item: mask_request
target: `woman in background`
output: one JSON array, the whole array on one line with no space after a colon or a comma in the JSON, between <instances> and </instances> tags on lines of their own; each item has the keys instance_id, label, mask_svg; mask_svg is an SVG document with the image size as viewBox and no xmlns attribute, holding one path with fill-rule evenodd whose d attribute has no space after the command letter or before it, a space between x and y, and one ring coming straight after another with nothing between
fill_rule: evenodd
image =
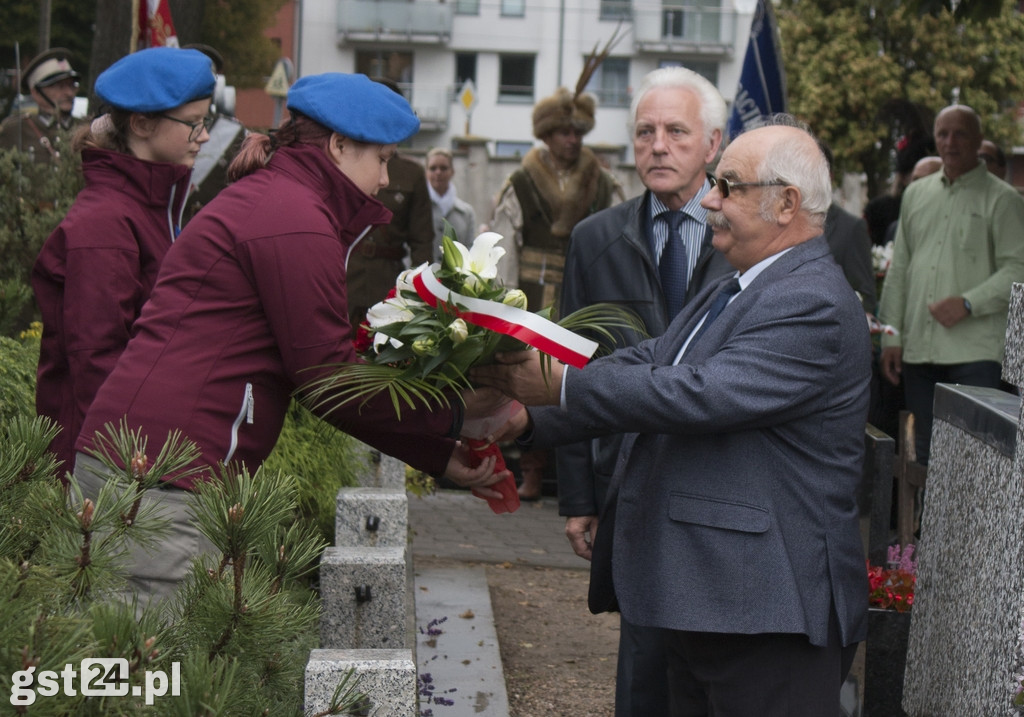
<instances>
[{"instance_id":1,"label":"woman in background","mask_svg":"<svg viewBox=\"0 0 1024 717\"><path fill-rule=\"evenodd\" d=\"M37 412L54 420L62 429L50 447L67 470L73 468L74 444L89 405L133 334L135 322L156 281L159 266L178 235L196 154L207 139L208 114L215 83L211 60L200 51L153 47L121 58L98 77L94 91L107 108L75 136L72 147L81 153L85 186L64 219L46 241L34 266L31 281L44 324L37 375Z\"/></svg>"},{"instance_id":2,"label":"woman in background","mask_svg":"<svg viewBox=\"0 0 1024 717\"><path fill-rule=\"evenodd\" d=\"M454 174L452 151L441 148L434 148L429 150L426 156L426 165L429 193L431 198L435 236L433 257L435 261L441 261L441 245L445 219L451 224L459 241L468 246L477 234L475 212L472 206L457 196L455 186L451 181Z\"/></svg>"}]
</instances>

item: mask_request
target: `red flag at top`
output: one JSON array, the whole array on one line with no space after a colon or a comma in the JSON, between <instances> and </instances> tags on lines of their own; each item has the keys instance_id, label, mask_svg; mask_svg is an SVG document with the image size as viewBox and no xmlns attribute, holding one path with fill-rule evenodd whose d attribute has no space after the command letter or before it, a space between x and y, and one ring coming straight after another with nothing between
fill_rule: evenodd
<instances>
[{"instance_id":1,"label":"red flag at top","mask_svg":"<svg viewBox=\"0 0 1024 717\"><path fill-rule=\"evenodd\" d=\"M138 34L137 49L165 46L178 47L179 43L173 23L169 6L167 0L139 0L138 21Z\"/></svg>"}]
</instances>

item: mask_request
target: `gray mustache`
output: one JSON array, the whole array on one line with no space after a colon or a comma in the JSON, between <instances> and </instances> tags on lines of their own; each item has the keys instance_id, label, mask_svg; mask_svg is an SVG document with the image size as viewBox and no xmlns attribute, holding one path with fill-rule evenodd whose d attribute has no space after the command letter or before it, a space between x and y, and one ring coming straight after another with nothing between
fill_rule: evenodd
<instances>
[{"instance_id":1,"label":"gray mustache","mask_svg":"<svg viewBox=\"0 0 1024 717\"><path fill-rule=\"evenodd\" d=\"M708 211L706 219L708 224L715 228L725 230L730 229L730 223L722 212L718 211Z\"/></svg>"}]
</instances>

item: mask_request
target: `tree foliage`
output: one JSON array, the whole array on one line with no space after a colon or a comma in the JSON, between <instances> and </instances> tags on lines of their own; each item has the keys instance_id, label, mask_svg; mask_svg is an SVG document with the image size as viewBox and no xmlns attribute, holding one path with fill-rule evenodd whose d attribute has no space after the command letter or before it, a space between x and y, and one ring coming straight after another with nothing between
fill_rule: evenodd
<instances>
[{"instance_id":1,"label":"tree foliage","mask_svg":"<svg viewBox=\"0 0 1024 717\"><path fill-rule=\"evenodd\" d=\"M277 12L287 0L168 0L180 44L202 43L212 46L224 57L227 83L240 88L263 86L281 52L263 31L273 24ZM82 75L82 93L91 95L94 77L130 50L132 1L128 0L52 0L49 47L67 47L77 60L72 64ZM22 67L40 51L40 0L7 0L0 4L0 28L4 29L0 44L0 81L0 106L0 117L14 94L15 46L19 48Z\"/></svg>"},{"instance_id":2,"label":"tree foliage","mask_svg":"<svg viewBox=\"0 0 1024 717\"><path fill-rule=\"evenodd\" d=\"M972 19L959 19L941 1L908 3L897 0L781 0L777 12L787 78L790 111L805 121L834 149L837 172L866 172L870 196L879 193L890 173L893 149L899 138L917 129L930 133L934 114L958 96L959 102L973 107L981 115L986 136L1004 147L1019 144L1020 130L1013 115L1024 81L1018 70L1024 66L1024 21L1013 0L987 3L999 7L998 15L985 20L982 12L967 14L974 2L958 13Z\"/></svg>"},{"instance_id":3,"label":"tree foliage","mask_svg":"<svg viewBox=\"0 0 1024 717\"><path fill-rule=\"evenodd\" d=\"M243 2L220 0L206 0L202 23L202 41L218 49L224 57L225 63L224 73L229 83L239 88L263 87L280 55L280 49L262 32L273 24L277 12L287 0L247 0Z\"/></svg>"},{"instance_id":4,"label":"tree foliage","mask_svg":"<svg viewBox=\"0 0 1024 717\"><path fill-rule=\"evenodd\" d=\"M992 0L910 0L908 4L916 9L919 14L939 15L943 10L954 13L955 18L980 21L999 16L1000 8L999 2L992 2Z\"/></svg>"}]
</instances>

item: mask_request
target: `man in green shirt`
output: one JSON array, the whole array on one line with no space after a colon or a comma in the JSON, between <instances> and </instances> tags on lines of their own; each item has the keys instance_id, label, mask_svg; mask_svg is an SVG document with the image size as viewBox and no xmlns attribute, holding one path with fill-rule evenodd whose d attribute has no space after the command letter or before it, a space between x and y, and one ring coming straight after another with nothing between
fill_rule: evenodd
<instances>
[{"instance_id":1,"label":"man in green shirt","mask_svg":"<svg viewBox=\"0 0 1024 717\"><path fill-rule=\"evenodd\" d=\"M928 464L934 387L939 382L999 388L1011 284L1024 281L1024 200L1013 187L990 174L978 155L982 139L981 122L972 108L955 104L940 111L934 123L934 139L943 164L942 170L911 184L903 196L891 265L882 290L879 319L899 332L882 338L881 373L893 384L903 383L907 407L915 415L917 460Z\"/></svg>"}]
</instances>

